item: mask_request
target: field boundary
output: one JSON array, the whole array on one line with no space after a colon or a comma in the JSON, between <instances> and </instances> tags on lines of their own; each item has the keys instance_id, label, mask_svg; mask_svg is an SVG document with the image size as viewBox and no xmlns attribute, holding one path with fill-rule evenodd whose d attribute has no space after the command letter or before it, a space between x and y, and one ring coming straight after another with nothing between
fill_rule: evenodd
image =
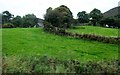
<instances>
[{"instance_id":1,"label":"field boundary","mask_svg":"<svg viewBox=\"0 0 120 75\"><path fill-rule=\"evenodd\" d=\"M119 46L120 42L120 37L113 37L101 36L93 34L81 34L68 32L65 30L67 29L55 27L48 23L44 25L44 29L45 31L53 33L59 35L64 36L68 36L79 39L85 39L97 41L107 43L114 44L118 44Z\"/></svg>"}]
</instances>

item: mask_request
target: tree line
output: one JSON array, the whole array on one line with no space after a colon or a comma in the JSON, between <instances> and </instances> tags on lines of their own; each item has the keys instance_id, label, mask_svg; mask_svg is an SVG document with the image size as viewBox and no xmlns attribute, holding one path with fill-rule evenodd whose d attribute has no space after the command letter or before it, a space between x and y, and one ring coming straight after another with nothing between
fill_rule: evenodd
<instances>
[{"instance_id":1,"label":"tree line","mask_svg":"<svg viewBox=\"0 0 120 75\"><path fill-rule=\"evenodd\" d=\"M85 11L78 12L77 17L77 19L74 19L72 13L68 7L64 5L62 5L54 9L51 7L50 7L46 10L46 14L44 16L44 21L47 22L56 27L63 28L69 28L73 26L79 25L84 23L88 23L89 25L98 26L106 27L106 25L109 27L116 28L120 28L120 17L119 17L120 15L119 14L114 17L106 18L103 17L103 13L98 9L94 8L90 13L88 13ZM38 18L33 14L28 14L22 17L20 16L13 17L15 16L8 11L4 11L2 14L2 27L5 28L21 27L23 28L32 27L36 26L38 21Z\"/></svg>"},{"instance_id":2,"label":"tree line","mask_svg":"<svg viewBox=\"0 0 120 75\"><path fill-rule=\"evenodd\" d=\"M2 14L2 27L5 28L13 28L18 27L25 28L30 27L34 27L37 23L38 18L33 14L27 14L24 16L23 17L19 16L13 17L15 16L8 11L4 11Z\"/></svg>"},{"instance_id":3,"label":"tree line","mask_svg":"<svg viewBox=\"0 0 120 75\"><path fill-rule=\"evenodd\" d=\"M49 7L46 11L46 14L44 15L45 21L51 24L56 27L68 28L76 25L79 24L87 23L92 25L95 26L99 26L106 27L106 24L110 29L110 27L113 28L120 28L120 19L119 17L111 18L112 17L108 18L104 18L103 16L103 13L98 9L94 8L90 13L88 13L85 11L78 12L77 17L77 19L74 19L72 13L68 7L64 5L62 5L54 9L51 8L53 7Z\"/></svg>"}]
</instances>

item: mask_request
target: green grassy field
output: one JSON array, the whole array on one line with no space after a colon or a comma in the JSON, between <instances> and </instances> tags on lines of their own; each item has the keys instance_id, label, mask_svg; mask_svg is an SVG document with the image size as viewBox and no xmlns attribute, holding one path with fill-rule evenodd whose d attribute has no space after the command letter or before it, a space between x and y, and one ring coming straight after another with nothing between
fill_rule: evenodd
<instances>
[{"instance_id":1,"label":"green grassy field","mask_svg":"<svg viewBox=\"0 0 120 75\"><path fill-rule=\"evenodd\" d=\"M104 36L114 37L118 36L118 29L108 28L99 27L95 26L97 27L93 26L80 26L76 27L72 29L68 29L69 32L78 33L92 34Z\"/></svg>"},{"instance_id":2,"label":"green grassy field","mask_svg":"<svg viewBox=\"0 0 120 75\"><path fill-rule=\"evenodd\" d=\"M90 41L86 40L72 38L70 37L60 36L44 32L42 29L38 28L15 28L11 29L2 29L2 34L3 32L2 38L3 36L2 47L2 53L6 58L10 58L15 57L16 59L20 57L23 58L25 57L38 56L40 57L45 56L56 58L62 60L66 60L73 59L81 61L81 62L94 61L108 60L117 59L118 57L118 46L114 44L108 44L94 41ZM117 35L117 33L115 34L108 33L107 35ZM110 30L111 33L111 29L108 29L107 29L109 33L109 30ZM117 30L112 30L115 31ZM10 60L13 61L15 60ZM104 34L105 36L105 33Z\"/></svg>"}]
</instances>

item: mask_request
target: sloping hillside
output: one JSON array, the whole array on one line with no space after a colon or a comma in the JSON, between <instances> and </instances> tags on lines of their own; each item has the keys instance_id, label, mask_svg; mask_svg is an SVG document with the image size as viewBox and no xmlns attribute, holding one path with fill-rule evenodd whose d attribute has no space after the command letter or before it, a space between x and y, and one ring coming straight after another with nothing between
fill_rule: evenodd
<instances>
[{"instance_id":1,"label":"sloping hillside","mask_svg":"<svg viewBox=\"0 0 120 75\"><path fill-rule=\"evenodd\" d=\"M93 34L101 36L106 36L113 37L117 37L118 35L118 29L108 28L101 27L93 26L77 26L76 28L72 28L67 30L68 32L77 33L84 34L82 33L87 34Z\"/></svg>"},{"instance_id":2,"label":"sloping hillside","mask_svg":"<svg viewBox=\"0 0 120 75\"><path fill-rule=\"evenodd\" d=\"M101 72L102 73L107 71L109 73L113 72L117 73L118 69L116 64L113 60L118 59L118 45L112 44L103 43L95 41L85 40L81 39L77 39L70 37L60 36L48 33L43 31L43 29L39 28L17 28L9 29L5 28L7 29L2 29L2 31L3 35L0 35L3 39L2 45L3 69L3 73L15 73L24 74L22 73L35 74L39 75L42 73L70 73L76 73L80 72L80 73L84 72L89 73L95 73L93 72L99 73ZM114 63L106 63L109 61L110 61ZM94 63L92 62L96 62L97 60L98 62L98 63ZM100 65L98 64L100 61L101 63ZM103 61L106 61L104 64ZM76 66L77 64L77 68L76 70ZM85 65L81 64L84 63ZM83 70L85 69L86 71Z\"/></svg>"},{"instance_id":3,"label":"sloping hillside","mask_svg":"<svg viewBox=\"0 0 120 75\"><path fill-rule=\"evenodd\" d=\"M109 10L103 14L104 19L105 18L112 17L116 17L118 14L120 16L119 12L118 11L120 10L120 6L118 7L116 7Z\"/></svg>"},{"instance_id":4,"label":"sloping hillside","mask_svg":"<svg viewBox=\"0 0 120 75\"><path fill-rule=\"evenodd\" d=\"M24 59L24 56L35 56L37 55L42 56L47 55L49 57L54 57L60 59L66 60L67 59L76 59L81 61L84 62L91 60L101 60L105 59L110 60L116 58L117 58L118 52L118 46L113 44L109 44L93 41L84 40L80 39L75 39L70 37L60 36L43 32L43 30L42 29L34 28L27 28L29 29L21 28L16 28L12 29L3 29L3 48L2 46L3 51L3 55L4 55L8 57L15 56L17 57L22 56Z\"/></svg>"}]
</instances>

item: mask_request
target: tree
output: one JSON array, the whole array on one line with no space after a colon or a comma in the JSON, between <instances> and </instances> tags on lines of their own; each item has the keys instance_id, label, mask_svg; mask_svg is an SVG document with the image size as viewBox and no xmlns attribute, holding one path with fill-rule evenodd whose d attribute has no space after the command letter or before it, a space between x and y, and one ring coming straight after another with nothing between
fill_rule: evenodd
<instances>
[{"instance_id":1,"label":"tree","mask_svg":"<svg viewBox=\"0 0 120 75\"><path fill-rule=\"evenodd\" d=\"M116 25L119 29L120 27L120 18L119 18L115 20Z\"/></svg>"},{"instance_id":2,"label":"tree","mask_svg":"<svg viewBox=\"0 0 120 75\"><path fill-rule=\"evenodd\" d=\"M96 26L96 23L101 20L101 19L103 16L100 10L99 10L95 8L95 9L92 10L89 15L90 15L90 18L93 18L91 20L94 26Z\"/></svg>"},{"instance_id":3,"label":"tree","mask_svg":"<svg viewBox=\"0 0 120 75\"><path fill-rule=\"evenodd\" d=\"M14 19L13 17L12 24L16 26L14 27L22 27L22 20L21 16L16 16Z\"/></svg>"},{"instance_id":4,"label":"tree","mask_svg":"<svg viewBox=\"0 0 120 75\"><path fill-rule=\"evenodd\" d=\"M100 22L101 26L104 26L105 28L105 25L108 25L110 29L112 26L112 28L116 28L116 27L120 28L120 19L110 18L103 18Z\"/></svg>"},{"instance_id":5,"label":"tree","mask_svg":"<svg viewBox=\"0 0 120 75\"><path fill-rule=\"evenodd\" d=\"M48 13L52 11L52 7L50 7L45 11Z\"/></svg>"},{"instance_id":6,"label":"tree","mask_svg":"<svg viewBox=\"0 0 120 75\"><path fill-rule=\"evenodd\" d=\"M87 13L85 12L87 11L81 11L83 12L78 12L77 16L80 23L85 23L89 22L89 17Z\"/></svg>"},{"instance_id":7,"label":"tree","mask_svg":"<svg viewBox=\"0 0 120 75\"><path fill-rule=\"evenodd\" d=\"M60 5L62 6L55 8L53 11L52 8L49 7L46 12L45 17L44 15L45 21L46 21L52 24L53 26L63 28L67 28L71 26L73 18L72 13L68 7L63 5Z\"/></svg>"},{"instance_id":8,"label":"tree","mask_svg":"<svg viewBox=\"0 0 120 75\"><path fill-rule=\"evenodd\" d=\"M34 27L37 23L37 19L35 15L33 14L28 14L24 16L23 15L23 19L22 22L23 20L22 27Z\"/></svg>"},{"instance_id":9,"label":"tree","mask_svg":"<svg viewBox=\"0 0 120 75\"><path fill-rule=\"evenodd\" d=\"M1 29L2 21L2 14L0 12L0 27Z\"/></svg>"},{"instance_id":10,"label":"tree","mask_svg":"<svg viewBox=\"0 0 120 75\"><path fill-rule=\"evenodd\" d=\"M78 19L73 19L73 22L74 26L77 26L79 23Z\"/></svg>"},{"instance_id":11,"label":"tree","mask_svg":"<svg viewBox=\"0 0 120 75\"><path fill-rule=\"evenodd\" d=\"M14 16L15 15L13 15L8 11L4 11L2 14L2 23L4 24L5 23L9 23L12 19Z\"/></svg>"}]
</instances>

